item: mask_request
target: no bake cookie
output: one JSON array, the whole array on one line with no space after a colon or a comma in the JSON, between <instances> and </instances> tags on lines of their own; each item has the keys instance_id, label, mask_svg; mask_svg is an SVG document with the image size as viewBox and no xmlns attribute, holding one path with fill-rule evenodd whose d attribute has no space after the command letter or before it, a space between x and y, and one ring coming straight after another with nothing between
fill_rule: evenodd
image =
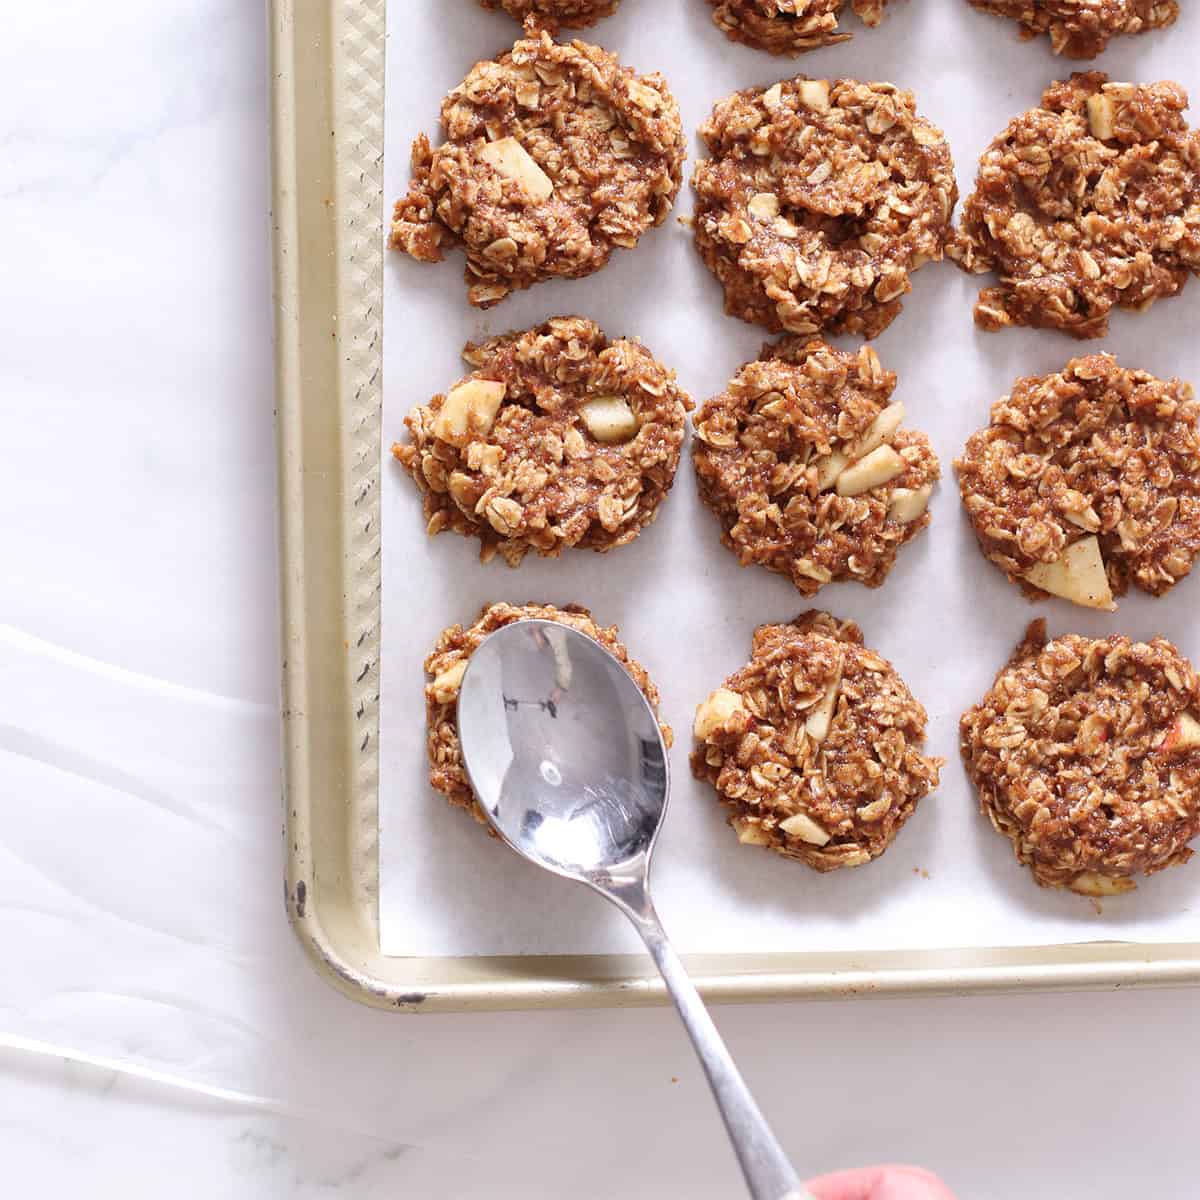
<instances>
[{"instance_id":1,"label":"no bake cookie","mask_svg":"<svg viewBox=\"0 0 1200 1200\"><path fill-rule=\"evenodd\" d=\"M974 7L985 12L1017 21L1023 40L1048 35L1053 52L1074 59L1091 59L1103 51L1113 36L1140 33L1170 25L1176 20L1179 10L1177 0L968 0Z\"/></svg>"},{"instance_id":2,"label":"no bake cookie","mask_svg":"<svg viewBox=\"0 0 1200 1200\"><path fill-rule=\"evenodd\" d=\"M789 624L759 626L754 635L750 662L732 675L698 707L694 727L693 774L714 786L721 802L731 810L729 821L741 842L769 848L823 872L866 864L888 848L920 799L937 785L941 760L922 755L927 716L889 662L865 647L858 625L811 609Z\"/></svg>"},{"instance_id":3,"label":"no bake cookie","mask_svg":"<svg viewBox=\"0 0 1200 1200\"><path fill-rule=\"evenodd\" d=\"M411 189L395 206L389 245L425 262L441 261L447 249L458 245L465 251L469 303L488 308L514 291L547 279L584 277L603 267L616 247L633 248L646 230L665 221L681 184L685 146L678 107L660 74L638 75L607 51L581 41L559 45L545 31L523 38L497 60L478 62L442 104L443 143L434 149L423 133L413 144Z\"/></svg>"},{"instance_id":4,"label":"no bake cookie","mask_svg":"<svg viewBox=\"0 0 1200 1200\"><path fill-rule=\"evenodd\" d=\"M1110 609L1131 583L1152 595L1162 595L1190 570L1200 551L1200 408L1189 385L1177 379L1162 381L1145 372L1120 367L1112 355L1098 354L1071 360L1061 373L1018 379L1011 393L993 404L990 426L973 434L956 466L962 499L983 553L1032 599L1054 594L1088 607Z\"/></svg>"},{"instance_id":5,"label":"no bake cookie","mask_svg":"<svg viewBox=\"0 0 1200 1200\"><path fill-rule=\"evenodd\" d=\"M713 9L713 21L730 39L778 55L795 55L808 50L849 40L852 33L838 27L845 0L708 0ZM887 0L851 0L852 11L868 26L878 25L882 18Z\"/></svg>"},{"instance_id":6,"label":"no bake cookie","mask_svg":"<svg viewBox=\"0 0 1200 1200\"><path fill-rule=\"evenodd\" d=\"M854 580L873 587L881 584L894 563L898 548L931 523L926 504L941 470L926 435L901 427L905 406L890 399L897 380L868 345L852 355L816 340L786 339L780 346L763 348L761 359L744 365L722 393L708 401L695 418L694 462L701 498L721 523L723 541L743 565L758 564L789 577L802 594L811 595L831 580Z\"/></svg>"},{"instance_id":7,"label":"no bake cookie","mask_svg":"<svg viewBox=\"0 0 1200 1200\"><path fill-rule=\"evenodd\" d=\"M1112 82L1101 72L1088 72L1051 85L1042 95L1041 105L1012 120L982 156L975 192L965 201L958 229L946 250L966 271L997 274L998 285L982 289L974 311L976 324L990 331L1014 324L1058 329L1080 339L1104 336L1114 307L1145 310L1157 299L1181 291L1190 275L1200 269L1200 136L1186 125L1187 93L1176 83L1137 84Z\"/></svg>"},{"instance_id":8,"label":"no bake cookie","mask_svg":"<svg viewBox=\"0 0 1200 1200\"><path fill-rule=\"evenodd\" d=\"M982 809L996 830L1010 839L1016 855L1042 886L1067 888L1092 897L1132 890L1135 874L1149 874L1189 859L1188 843L1200 832L1200 689L1194 669L1170 642L1158 637L1145 644L1116 635L1097 640L1071 634L1047 641L1044 621L1035 621L983 700L961 717L961 750Z\"/></svg>"},{"instance_id":9,"label":"no bake cookie","mask_svg":"<svg viewBox=\"0 0 1200 1200\"><path fill-rule=\"evenodd\" d=\"M429 534L450 530L479 539L484 562L496 554L515 567L529 550L551 557L574 545L604 551L629 542L653 520L675 477L691 402L669 371L641 343L622 338L610 342L594 323L581 317L560 317L527 331L505 334L465 348L463 357L474 370L445 393L413 409L405 419L411 439L393 446L393 453L421 490Z\"/></svg>"}]
</instances>

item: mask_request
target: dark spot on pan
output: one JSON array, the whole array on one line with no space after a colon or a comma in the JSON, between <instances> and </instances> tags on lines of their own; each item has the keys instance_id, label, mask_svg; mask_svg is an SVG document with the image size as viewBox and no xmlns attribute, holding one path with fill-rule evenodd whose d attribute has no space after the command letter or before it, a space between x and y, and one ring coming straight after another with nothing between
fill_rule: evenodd
<instances>
[{"instance_id":1,"label":"dark spot on pan","mask_svg":"<svg viewBox=\"0 0 1200 1200\"><path fill-rule=\"evenodd\" d=\"M416 992L403 993L398 996L396 1002L400 1006L417 1006L422 1004L426 1001L427 997L426 993Z\"/></svg>"},{"instance_id":2,"label":"dark spot on pan","mask_svg":"<svg viewBox=\"0 0 1200 1200\"><path fill-rule=\"evenodd\" d=\"M297 882L295 890L295 905L297 917L303 918L305 915L307 889L305 881L301 880Z\"/></svg>"}]
</instances>

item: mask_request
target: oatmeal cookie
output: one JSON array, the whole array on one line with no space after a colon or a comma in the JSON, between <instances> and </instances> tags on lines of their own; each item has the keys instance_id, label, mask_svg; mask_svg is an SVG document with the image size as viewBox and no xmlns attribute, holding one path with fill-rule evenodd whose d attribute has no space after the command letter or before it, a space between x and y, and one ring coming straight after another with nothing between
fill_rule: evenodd
<instances>
[{"instance_id":1,"label":"oatmeal cookie","mask_svg":"<svg viewBox=\"0 0 1200 1200\"><path fill-rule=\"evenodd\" d=\"M685 145L678 107L660 74L637 75L607 51L580 41L558 45L543 31L522 39L497 60L479 62L442 103L442 124L446 140L434 150L424 134L413 143L411 191L395 205L389 245L424 261L441 261L448 246L461 245L467 256L468 301L476 307L489 308L510 293L546 279L584 277L604 266L616 246L632 248L647 229L664 221L680 188Z\"/></svg>"},{"instance_id":2,"label":"oatmeal cookie","mask_svg":"<svg viewBox=\"0 0 1200 1200\"><path fill-rule=\"evenodd\" d=\"M713 21L730 39L773 54L793 56L808 50L849 40L853 34L839 29L838 24L845 0L708 0L714 10ZM877 26L882 19L887 0L851 0L851 8L867 26Z\"/></svg>"},{"instance_id":3,"label":"oatmeal cookie","mask_svg":"<svg viewBox=\"0 0 1200 1200\"><path fill-rule=\"evenodd\" d=\"M788 624L759 626L753 637L751 661L729 678L697 708L691 764L695 777L713 784L722 803L732 810L729 821L742 843L765 846L823 872L863 864L884 853L921 798L936 786L943 760L922 756L927 716L890 663L863 646L859 626L811 609Z\"/></svg>"},{"instance_id":4,"label":"oatmeal cookie","mask_svg":"<svg viewBox=\"0 0 1200 1200\"><path fill-rule=\"evenodd\" d=\"M1018 379L1012 391L993 405L990 426L973 434L956 466L962 499L983 553L1033 600L1054 594L1090 608L1113 609L1113 595L1124 595L1130 582L1153 595L1162 595L1190 570L1200 551L1200 409L1191 386L1176 379L1164 382L1145 372L1120 367L1110 354L1098 354L1071 360L1060 374Z\"/></svg>"},{"instance_id":5,"label":"oatmeal cookie","mask_svg":"<svg viewBox=\"0 0 1200 1200\"><path fill-rule=\"evenodd\" d=\"M697 197L693 228L697 250L725 289L725 312L776 331L853 333L872 338L888 326L900 310L900 297L912 289L908 275L924 263L941 258L951 212L957 197L949 149L941 132L916 113L912 94L888 84L797 77L764 88L745 89L719 102L700 130L711 157L699 162L692 178Z\"/></svg>"},{"instance_id":6,"label":"oatmeal cookie","mask_svg":"<svg viewBox=\"0 0 1200 1200\"><path fill-rule=\"evenodd\" d=\"M513 567L531 550L553 558L565 547L579 546L604 551L632 541L654 518L674 479L692 403L666 368L640 343L623 338L610 342L594 323L581 317L559 317L528 331L505 334L465 348L463 357L474 370L445 394L413 409L405 419L412 441L393 445L392 452L422 491L428 534L449 530L481 539L480 558L486 562L497 553Z\"/></svg>"},{"instance_id":7,"label":"oatmeal cookie","mask_svg":"<svg viewBox=\"0 0 1200 1200\"><path fill-rule=\"evenodd\" d=\"M1187 845L1200 831L1200 685L1191 664L1162 637L1143 644L1122 636L1092 639L1072 634L1047 642L1044 620L1031 623L1024 639L981 702L962 715L959 739L966 769L978 791L981 808L996 830L1011 839L1017 859L1030 867L1037 883L1099 897L1133 889L1135 874L1156 872L1192 856Z\"/></svg>"},{"instance_id":8,"label":"oatmeal cookie","mask_svg":"<svg viewBox=\"0 0 1200 1200\"><path fill-rule=\"evenodd\" d=\"M965 203L958 229L946 252L970 273L996 272L1001 283L982 290L974 311L975 323L990 331L1014 324L1059 329L1079 339L1104 336L1113 307L1145 310L1155 299L1182 291L1190 273L1200 271L1200 136L1188 128L1181 114L1188 106L1186 92L1173 81L1152 84L1110 83L1102 72L1088 72L1046 88L1040 106L1013 120L982 156L975 191Z\"/></svg>"},{"instance_id":9,"label":"oatmeal cookie","mask_svg":"<svg viewBox=\"0 0 1200 1200\"><path fill-rule=\"evenodd\" d=\"M570 604L561 609L531 602L520 606L498 603L486 606L468 629L456 623L444 631L423 665L428 679L425 685L428 760L432 787L453 805L467 810L495 836L490 824L478 805L463 764L457 726L457 694L471 654L491 632L520 620L539 619L565 624L592 638L619 660L657 712L660 697L658 690L642 666L630 656L625 646L618 639L616 626L599 626L586 608ZM674 739L670 727L659 721L665 743L669 747Z\"/></svg>"},{"instance_id":10,"label":"oatmeal cookie","mask_svg":"<svg viewBox=\"0 0 1200 1200\"><path fill-rule=\"evenodd\" d=\"M764 346L761 359L744 365L723 393L707 401L695 420L694 461L701 498L721 522L723 542L744 565L758 564L789 577L803 595L812 595L830 580L852 580L879 587L894 563L898 548L930 524L927 503L941 468L925 434L899 428L905 410L900 402L889 403L896 379L868 345L852 355L816 340L786 339L778 347Z\"/></svg>"},{"instance_id":11,"label":"oatmeal cookie","mask_svg":"<svg viewBox=\"0 0 1200 1200\"><path fill-rule=\"evenodd\" d=\"M560 27L573 28L585 28L614 13L621 0L479 0L483 8L491 10L501 9L520 22L533 21L538 28L543 28L553 33Z\"/></svg>"},{"instance_id":12,"label":"oatmeal cookie","mask_svg":"<svg viewBox=\"0 0 1200 1200\"><path fill-rule=\"evenodd\" d=\"M1112 37L1124 34L1135 34L1170 25L1176 20L1179 10L1177 0L1010 0L968 0L973 6L985 12L1009 18L1019 22L1021 38L1026 40L1048 33L1053 52L1074 59L1091 59L1103 51Z\"/></svg>"}]
</instances>

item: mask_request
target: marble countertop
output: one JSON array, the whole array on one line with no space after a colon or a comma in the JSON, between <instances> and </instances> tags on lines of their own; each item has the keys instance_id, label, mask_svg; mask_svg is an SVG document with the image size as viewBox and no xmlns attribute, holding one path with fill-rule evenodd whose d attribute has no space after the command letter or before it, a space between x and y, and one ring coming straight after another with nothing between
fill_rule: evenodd
<instances>
[{"instance_id":1,"label":"marble countertop","mask_svg":"<svg viewBox=\"0 0 1200 1200\"><path fill-rule=\"evenodd\" d=\"M5 331L0 383L8 425L0 448L4 565L0 581L0 1129L8 1194L16 1196L389 1197L533 1200L740 1196L738 1174L684 1035L668 1011L404 1017L368 1011L337 996L311 972L286 924L281 901L265 14L248 0L123 0L111 6L64 0L11 12L0 54L0 321ZM1178 992L723 1007L716 1018L789 1150L807 1171L896 1158L940 1170L965 1198L1195 1196L1195 995Z\"/></svg>"}]
</instances>

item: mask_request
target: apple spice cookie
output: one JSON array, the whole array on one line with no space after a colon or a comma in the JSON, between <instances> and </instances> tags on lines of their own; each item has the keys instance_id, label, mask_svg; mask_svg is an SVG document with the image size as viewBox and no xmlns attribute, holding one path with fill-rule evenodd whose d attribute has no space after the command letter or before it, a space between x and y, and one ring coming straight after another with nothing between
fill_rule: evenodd
<instances>
[{"instance_id":1,"label":"apple spice cookie","mask_svg":"<svg viewBox=\"0 0 1200 1200\"><path fill-rule=\"evenodd\" d=\"M558 45L543 31L520 40L497 60L479 62L442 103L442 125L446 140L434 150L424 134L413 143L411 191L396 203L389 244L423 261L441 261L448 246L460 245L466 254L469 304L487 309L512 292L547 279L584 277L605 266L615 246L632 248L646 230L665 221L681 184L685 145L678 107L660 74L637 75L605 50L580 41Z\"/></svg>"},{"instance_id":2,"label":"apple spice cookie","mask_svg":"<svg viewBox=\"0 0 1200 1200\"><path fill-rule=\"evenodd\" d=\"M1195 670L1170 642L1158 637L1144 644L1119 635L1095 640L1072 634L1047 642L1044 620L1032 622L1024 638L981 702L961 718L960 743L966 769L978 792L981 809L997 831L1011 839L1018 861L1030 867L1037 884L1066 888L1091 897L1133 890L1135 874L1156 872L1191 857L1187 844L1200 833L1200 690Z\"/></svg>"},{"instance_id":3,"label":"apple spice cookie","mask_svg":"<svg viewBox=\"0 0 1200 1200\"><path fill-rule=\"evenodd\" d=\"M537 28L543 28L552 33L561 27L570 28L584 28L615 13L621 0L478 0L484 8L490 10L501 9L521 23L531 20Z\"/></svg>"},{"instance_id":4,"label":"apple spice cookie","mask_svg":"<svg viewBox=\"0 0 1200 1200\"><path fill-rule=\"evenodd\" d=\"M713 785L721 802L732 810L729 821L742 843L765 846L823 872L864 864L884 853L921 798L936 786L943 760L922 756L927 716L889 662L863 646L859 626L811 609L788 624L759 626L753 637L751 661L728 679L697 708L691 764L694 776Z\"/></svg>"},{"instance_id":5,"label":"apple spice cookie","mask_svg":"<svg viewBox=\"0 0 1200 1200\"><path fill-rule=\"evenodd\" d=\"M810 79L800 76L763 88L744 89L720 101L699 130L711 157L698 162L692 180L697 196L693 227L696 249L724 288L725 312L775 331L853 333L872 338L888 326L901 309L900 297L911 290L909 274L927 261L940 259L957 195L949 149L940 130L916 114L913 94L886 83Z\"/></svg>"},{"instance_id":6,"label":"apple spice cookie","mask_svg":"<svg viewBox=\"0 0 1200 1200\"><path fill-rule=\"evenodd\" d=\"M1091 59L1103 51L1113 36L1135 34L1170 25L1176 20L1179 10L1177 0L1087 0L1086 4L1078 0L968 0L974 7L985 12L1018 21L1022 39L1026 40L1048 33L1053 52L1074 59Z\"/></svg>"},{"instance_id":7,"label":"apple spice cookie","mask_svg":"<svg viewBox=\"0 0 1200 1200\"><path fill-rule=\"evenodd\" d=\"M1189 130L1181 114L1188 104L1185 91L1173 81L1152 84L1108 83L1106 74L1090 71L1046 88L1039 106L1014 119L982 156L975 191L965 202L958 230L946 252L970 273L996 272L1000 284L982 289L974 311L975 324L990 331L1014 324L1057 329L1082 339L1104 336L1113 307L1144 310L1158 298L1177 294L1200 267L1200 136Z\"/></svg>"},{"instance_id":8,"label":"apple spice cookie","mask_svg":"<svg viewBox=\"0 0 1200 1200\"><path fill-rule=\"evenodd\" d=\"M1018 379L1011 393L993 404L990 426L973 434L956 466L962 499L983 553L1033 600L1054 594L1084 606L1112 610L1114 594L1123 596L1131 582L1152 595L1162 595L1190 570L1200 551L1200 409L1191 386L1176 379L1164 382L1145 372L1120 367L1110 354L1097 354L1070 360L1061 373Z\"/></svg>"},{"instance_id":9,"label":"apple spice cookie","mask_svg":"<svg viewBox=\"0 0 1200 1200\"><path fill-rule=\"evenodd\" d=\"M616 626L598 626L588 609L574 604L561 608L533 603L518 606L502 603L485 606L474 623L466 628L457 623L444 630L424 664L427 680L425 687L428 756L431 786L454 806L466 809L495 836L471 789L461 754L457 721L457 703L459 688L471 655L489 634L502 627L524 619L541 619L572 627L596 641L622 664L657 713L661 695L643 667L631 657L619 638ZM555 678L545 680L549 698L554 688L567 686L559 673L570 666L558 666ZM674 738L671 728L659 720L665 744L670 747Z\"/></svg>"},{"instance_id":10,"label":"apple spice cookie","mask_svg":"<svg viewBox=\"0 0 1200 1200\"><path fill-rule=\"evenodd\" d=\"M675 376L638 342L624 338L610 342L594 323L581 317L559 317L528 331L505 334L465 348L463 357L474 370L446 393L414 408L404 420L412 439L391 449L421 490L429 535L449 530L481 539L480 560L487 562L497 553L515 567L530 549L549 558L574 545L604 551L632 541L655 517L675 478L692 400L675 384Z\"/></svg>"},{"instance_id":11,"label":"apple spice cookie","mask_svg":"<svg viewBox=\"0 0 1200 1200\"><path fill-rule=\"evenodd\" d=\"M802 594L811 595L831 580L853 580L877 588L891 570L898 548L930 524L927 503L941 468L925 434L900 428L905 406L889 401L897 380L868 345L852 355L815 340L785 339L778 347L764 346L761 359L744 365L722 393L706 402L696 419L693 454L701 498L722 524L722 540L743 566L758 564L789 577Z\"/></svg>"},{"instance_id":12,"label":"apple spice cookie","mask_svg":"<svg viewBox=\"0 0 1200 1200\"><path fill-rule=\"evenodd\" d=\"M731 40L778 55L795 55L808 50L849 40L853 34L839 29L839 19L846 0L708 0L714 10L713 21ZM882 19L887 0L851 0L852 11L868 26L877 26Z\"/></svg>"}]
</instances>

